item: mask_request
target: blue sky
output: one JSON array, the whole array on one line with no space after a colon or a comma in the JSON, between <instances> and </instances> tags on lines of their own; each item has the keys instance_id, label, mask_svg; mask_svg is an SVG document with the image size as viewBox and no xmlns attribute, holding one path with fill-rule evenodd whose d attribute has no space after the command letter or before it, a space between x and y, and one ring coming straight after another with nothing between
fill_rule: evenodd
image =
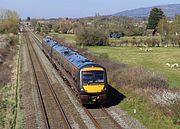
<instances>
[{"instance_id":1,"label":"blue sky","mask_svg":"<svg viewBox=\"0 0 180 129\"><path fill-rule=\"evenodd\" d=\"M93 16L96 14L94 13L99 13L101 15L113 14L121 11L138 8L141 7L146 7L158 5L171 4L175 4L180 3L180 0L0 0L0 8L4 8L13 10L17 11L21 18L27 18L25 17L29 16L32 18L46 18L67 17L73 17L71 18L80 17Z\"/></svg>"}]
</instances>

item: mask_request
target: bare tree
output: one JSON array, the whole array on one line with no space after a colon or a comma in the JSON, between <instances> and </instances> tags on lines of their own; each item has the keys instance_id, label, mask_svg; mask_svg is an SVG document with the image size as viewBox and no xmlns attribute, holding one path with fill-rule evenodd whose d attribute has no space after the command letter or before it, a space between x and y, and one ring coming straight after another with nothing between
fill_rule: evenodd
<instances>
[{"instance_id":1,"label":"bare tree","mask_svg":"<svg viewBox=\"0 0 180 129\"><path fill-rule=\"evenodd\" d=\"M0 33L12 33L17 34L19 25L19 18L18 14L14 11L9 10L5 9L1 9L0 12L0 24L1 28L0 29Z\"/></svg>"}]
</instances>

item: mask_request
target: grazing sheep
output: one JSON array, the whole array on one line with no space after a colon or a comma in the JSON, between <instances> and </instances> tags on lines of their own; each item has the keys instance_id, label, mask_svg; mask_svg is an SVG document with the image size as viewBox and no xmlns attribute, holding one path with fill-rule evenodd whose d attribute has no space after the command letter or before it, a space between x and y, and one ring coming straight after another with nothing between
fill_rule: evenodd
<instances>
[{"instance_id":1,"label":"grazing sheep","mask_svg":"<svg viewBox=\"0 0 180 129\"><path fill-rule=\"evenodd\" d=\"M171 67L170 63L166 63L166 66Z\"/></svg>"},{"instance_id":2,"label":"grazing sheep","mask_svg":"<svg viewBox=\"0 0 180 129\"><path fill-rule=\"evenodd\" d=\"M140 48L138 49L142 51L144 49Z\"/></svg>"},{"instance_id":3,"label":"grazing sheep","mask_svg":"<svg viewBox=\"0 0 180 129\"><path fill-rule=\"evenodd\" d=\"M147 48L146 47L145 52L152 51L152 48Z\"/></svg>"},{"instance_id":4,"label":"grazing sheep","mask_svg":"<svg viewBox=\"0 0 180 129\"><path fill-rule=\"evenodd\" d=\"M179 67L178 63L175 63L171 65L171 68L175 68Z\"/></svg>"},{"instance_id":5,"label":"grazing sheep","mask_svg":"<svg viewBox=\"0 0 180 129\"><path fill-rule=\"evenodd\" d=\"M145 52L148 51L148 47L147 49L146 47Z\"/></svg>"},{"instance_id":6,"label":"grazing sheep","mask_svg":"<svg viewBox=\"0 0 180 129\"><path fill-rule=\"evenodd\" d=\"M167 66L171 68L178 68L179 67L178 63L170 64L171 63L166 63L166 67Z\"/></svg>"},{"instance_id":7,"label":"grazing sheep","mask_svg":"<svg viewBox=\"0 0 180 129\"><path fill-rule=\"evenodd\" d=\"M152 51L152 48L149 48L148 51Z\"/></svg>"}]
</instances>

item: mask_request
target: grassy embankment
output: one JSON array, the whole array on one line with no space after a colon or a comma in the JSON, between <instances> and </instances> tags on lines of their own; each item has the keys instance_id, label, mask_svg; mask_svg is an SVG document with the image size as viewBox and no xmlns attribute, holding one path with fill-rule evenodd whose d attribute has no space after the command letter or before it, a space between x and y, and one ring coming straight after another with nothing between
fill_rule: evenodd
<instances>
[{"instance_id":1,"label":"grassy embankment","mask_svg":"<svg viewBox=\"0 0 180 129\"><path fill-rule=\"evenodd\" d=\"M20 85L20 58L21 60L20 51L20 47L16 47L17 51L17 52L13 53L15 54L13 58L12 63L13 66L11 70L12 74L9 81L4 84L6 85L0 85L0 128L10 128L15 129L15 128L19 129L23 128L23 121L24 123L23 116L24 118L22 109L20 106ZM0 71L0 72L4 72L2 71ZM17 45L17 42L16 43Z\"/></svg>"}]
</instances>

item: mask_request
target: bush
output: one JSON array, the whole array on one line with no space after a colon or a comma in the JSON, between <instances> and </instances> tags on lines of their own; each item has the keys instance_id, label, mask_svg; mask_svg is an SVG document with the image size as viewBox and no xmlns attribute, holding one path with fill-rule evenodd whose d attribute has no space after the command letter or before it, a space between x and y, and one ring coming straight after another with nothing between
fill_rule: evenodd
<instances>
[{"instance_id":1,"label":"bush","mask_svg":"<svg viewBox=\"0 0 180 129\"><path fill-rule=\"evenodd\" d=\"M160 75L157 74L153 72L147 71L144 68L140 67L135 67L131 68L128 68L116 70L116 72L111 73L112 75L112 82L116 83L117 86L118 84L126 86L126 85L134 87L142 88L144 89L149 87L150 88L166 88L168 87L168 83L166 79Z\"/></svg>"},{"instance_id":2,"label":"bush","mask_svg":"<svg viewBox=\"0 0 180 129\"><path fill-rule=\"evenodd\" d=\"M101 46L108 45L109 42L108 37L107 35L106 35L102 32L96 29L88 28L84 28L80 30L76 35L76 41L79 45L92 46Z\"/></svg>"},{"instance_id":3,"label":"bush","mask_svg":"<svg viewBox=\"0 0 180 129\"><path fill-rule=\"evenodd\" d=\"M2 17L0 17L0 27L1 25L0 29L0 33L12 33L16 34L18 33L19 23L19 18L17 13L16 12L5 9L1 9L0 12L0 16L4 16Z\"/></svg>"},{"instance_id":4,"label":"bush","mask_svg":"<svg viewBox=\"0 0 180 129\"><path fill-rule=\"evenodd\" d=\"M55 25L52 26L52 27L54 31L54 32L58 33L60 28L60 26L55 24Z\"/></svg>"},{"instance_id":5,"label":"bush","mask_svg":"<svg viewBox=\"0 0 180 129\"><path fill-rule=\"evenodd\" d=\"M18 43L18 37L14 35L10 35L12 34L8 35L8 38L7 36L6 40L10 46L12 46L16 44L14 43Z\"/></svg>"}]
</instances>

